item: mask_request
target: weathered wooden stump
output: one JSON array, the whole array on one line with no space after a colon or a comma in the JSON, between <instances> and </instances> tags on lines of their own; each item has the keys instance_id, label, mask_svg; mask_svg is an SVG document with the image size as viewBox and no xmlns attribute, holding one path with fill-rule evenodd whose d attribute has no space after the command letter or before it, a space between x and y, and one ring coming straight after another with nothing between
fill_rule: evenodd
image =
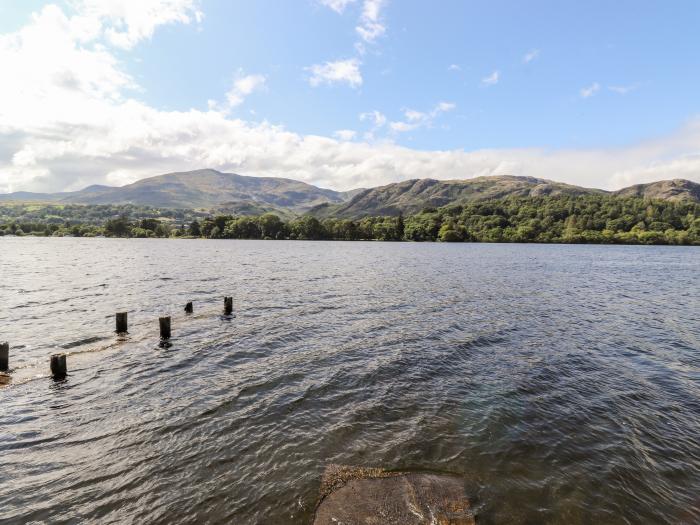
<instances>
[{"instance_id":1,"label":"weathered wooden stump","mask_svg":"<svg viewBox=\"0 0 700 525\"><path fill-rule=\"evenodd\" d=\"M116 315L116 334L124 334L128 332L128 312L117 312Z\"/></svg>"},{"instance_id":2,"label":"weathered wooden stump","mask_svg":"<svg viewBox=\"0 0 700 525\"><path fill-rule=\"evenodd\" d=\"M0 385L5 385L10 383L12 379L12 377L9 373L0 372Z\"/></svg>"},{"instance_id":3,"label":"weathered wooden stump","mask_svg":"<svg viewBox=\"0 0 700 525\"><path fill-rule=\"evenodd\" d=\"M320 503L316 510L314 525L362 524L401 525L474 525L475 521L461 478L443 474L387 472L381 469L330 465L324 473L321 486Z\"/></svg>"},{"instance_id":4,"label":"weathered wooden stump","mask_svg":"<svg viewBox=\"0 0 700 525\"><path fill-rule=\"evenodd\" d=\"M232 314L233 304L232 297L225 297L224 300L224 314L226 315L230 315Z\"/></svg>"},{"instance_id":5,"label":"weathered wooden stump","mask_svg":"<svg viewBox=\"0 0 700 525\"><path fill-rule=\"evenodd\" d=\"M171 319L168 315L167 317L159 317L160 335L161 339L165 340L170 339L171 335Z\"/></svg>"},{"instance_id":6,"label":"weathered wooden stump","mask_svg":"<svg viewBox=\"0 0 700 525\"><path fill-rule=\"evenodd\" d=\"M193 313L193 303L191 302L187 302L187 303L185 306L184 311L187 313Z\"/></svg>"},{"instance_id":7,"label":"weathered wooden stump","mask_svg":"<svg viewBox=\"0 0 700 525\"><path fill-rule=\"evenodd\" d=\"M50 367L53 378L59 380L65 378L67 374L67 367L66 356L65 352L60 354L55 354L51 355L50 360Z\"/></svg>"},{"instance_id":8,"label":"weathered wooden stump","mask_svg":"<svg viewBox=\"0 0 700 525\"><path fill-rule=\"evenodd\" d=\"M3 372L9 370L9 343L5 342L0 344L0 371Z\"/></svg>"}]
</instances>

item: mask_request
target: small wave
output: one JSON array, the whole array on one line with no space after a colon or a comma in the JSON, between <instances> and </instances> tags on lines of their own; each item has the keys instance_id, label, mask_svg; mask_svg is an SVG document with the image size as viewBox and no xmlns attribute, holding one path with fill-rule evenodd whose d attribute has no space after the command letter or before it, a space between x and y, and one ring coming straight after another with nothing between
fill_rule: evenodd
<instances>
[{"instance_id":1,"label":"small wave","mask_svg":"<svg viewBox=\"0 0 700 525\"><path fill-rule=\"evenodd\" d=\"M89 337L71 342L61 345L61 348L65 349L69 349L78 347L104 340L107 337L93 336L94 337Z\"/></svg>"}]
</instances>

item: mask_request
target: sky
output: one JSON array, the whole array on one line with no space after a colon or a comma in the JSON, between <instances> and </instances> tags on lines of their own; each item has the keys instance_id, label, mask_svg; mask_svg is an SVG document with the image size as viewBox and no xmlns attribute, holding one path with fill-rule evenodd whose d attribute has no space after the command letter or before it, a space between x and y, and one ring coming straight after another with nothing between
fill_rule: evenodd
<instances>
[{"instance_id":1,"label":"sky","mask_svg":"<svg viewBox=\"0 0 700 525\"><path fill-rule=\"evenodd\" d=\"M440 0L66 0L53 2L0 0L0 191L74 191L92 184L121 185L161 173L209 168L246 175L285 177L339 190L381 185L413 178L462 179L485 175L525 175L609 190L671 177L700 181L700 8L698 0L531 0Z\"/></svg>"}]
</instances>

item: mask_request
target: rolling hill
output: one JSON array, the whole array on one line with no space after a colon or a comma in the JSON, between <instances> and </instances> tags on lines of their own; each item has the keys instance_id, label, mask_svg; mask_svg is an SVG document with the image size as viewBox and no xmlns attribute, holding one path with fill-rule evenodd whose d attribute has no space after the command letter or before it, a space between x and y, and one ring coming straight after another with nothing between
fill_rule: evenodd
<instances>
[{"instance_id":1,"label":"rolling hill","mask_svg":"<svg viewBox=\"0 0 700 525\"><path fill-rule=\"evenodd\" d=\"M680 179L669 180L632 186L615 192L580 187L533 177L505 176L488 176L462 180L413 179L374 188L341 192L317 187L303 182L282 178L245 176L208 169L171 173L148 178L121 187L91 186L80 191L48 194L21 192L0 195L0 202L28 202L95 204L133 204L166 208L196 208L241 215L257 215L267 212L274 212L286 217L306 213L321 217L356 218L366 216L410 214L427 208L514 196L518 197L598 194L680 201L700 202L700 184Z\"/></svg>"},{"instance_id":2,"label":"rolling hill","mask_svg":"<svg viewBox=\"0 0 700 525\"><path fill-rule=\"evenodd\" d=\"M362 191L346 202L339 204L323 203L309 212L319 217L357 218L364 216L411 214L426 208L435 208L451 204L456 204L514 196L524 197L568 195L572 196L593 194L630 196L677 201L683 200L700 202L700 184L685 180L678 179L634 186L614 192L580 187L532 177L506 176L486 176L463 180L414 179Z\"/></svg>"},{"instance_id":3,"label":"rolling hill","mask_svg":"<svg viewBox=\"0 0 700 525\"><path fill-rule=\"evenodd\" d=\"M173 173L148 178L120 187L94 186L75 192L48 194L39 194L20 192L0 196L0 201L34 201L60 203L99 204L135 204L167 208L209 208L218 207L244 210L248 209L269 211L282 210L302 212L322 203L341 203L347 199L347 193L321 188L298 181L281 178L245 176L208 169Z\"/></svg>"},{"instance_id":4,"label":"rolling hill","mask_svg":"<svg viewBox=\"0 0 700 525\"><path fill-rule=\"evenodd\" d=\"M452 180L414 179L366 190L358 194L347 202L340 204L323 204L313 209L311 213L321 216L333 216L349 218L370 215L386 215L411 214L426 208L431 208L480 200L496 199L511 196L575 195L607 193L602 190L584 188L531 177L505 176L485 176L464 180Z\"/></svg>"},{"instance_id":5,"label":"rolling hill","mask_svg":"<svg viewBox=\"0 0 700 525\"><path fill-rule=\"evenodd\" d=\"M645 184L641 184L628 187L615 192L616 195L628 197L639 197L664 200L677 201L696 201L700 202L700 184L695 183L684 179L675 179L671 180L666 180Z\"/></svg>"}]
</instances>

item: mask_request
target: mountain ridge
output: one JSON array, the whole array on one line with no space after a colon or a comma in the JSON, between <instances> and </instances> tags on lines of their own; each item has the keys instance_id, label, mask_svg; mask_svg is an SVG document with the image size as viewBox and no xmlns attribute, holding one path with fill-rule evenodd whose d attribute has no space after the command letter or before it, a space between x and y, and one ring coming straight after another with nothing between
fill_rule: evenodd
<instances>
[{"instance_id":1,"label":"mountain ridge","mask_svg":"<svg viewBox=\"0 0 700 525\"><path fill-rule=\"evenodd\" d=\"M320 217L356 218L364 216L409 214L428 208L515 196L519 197L552 196L609 195L625 197L637 197L676 201L700 201L700 184L683 179L664 180L632 186L613 191L582 187L540 178L510 175L484 176L467 179L440 180L428 178L407 180L376 187L343 192L322 188L296 180L284 178L247 176L207 169L185 172L174 172L147 178L119 187L92 185L79 191L56 193L18 192L0 195L0 202L44 202L58 204L133 204L167 208L215 209L243 215L275 212L286 216L307 213Z\"/></svg>"},{"instance_id":2,"label":"mountain ridge","mask_svg":"<svg viewBox=\"0 0 700 525\"><path fill-rule=\"evenodd\" d=\"M271 177L256 177L220 172L210 168L185 172L174 172L147 178L119 187L94 185L75 192L53 193L41 193L19 192L12 194L0 194L0 202L33 200L57 203L86 204L136 204L167 208L208 208L226 205L239 205L259 207L272 211L277 209L301 212L323 202L340 203L347 199L347 193L317 187L297 180Z\"/></svg>"},{"instance_id":3,"label":"mountain ridge","mask_svg":"<svg viewBox=\"0 0 700 525\"><path fill-rule=\"evenodd\" d=\"M676 201L686 200L700 202L700 184L682 179L676 179L637 185L612 192L593 188L586 188L534 177L523 177L508 175L501 176L485 176L459 180L413 179L369 189L359 193L348 201L341 204L322 204L312 209L310 213L320 217L358 218L362 216L412 214L424 209L508 197L534 197L548 195L554 196L563 195L575 196L584 195L609 195L625 197L630 196Z\"/></svg>"}]
</instances>

